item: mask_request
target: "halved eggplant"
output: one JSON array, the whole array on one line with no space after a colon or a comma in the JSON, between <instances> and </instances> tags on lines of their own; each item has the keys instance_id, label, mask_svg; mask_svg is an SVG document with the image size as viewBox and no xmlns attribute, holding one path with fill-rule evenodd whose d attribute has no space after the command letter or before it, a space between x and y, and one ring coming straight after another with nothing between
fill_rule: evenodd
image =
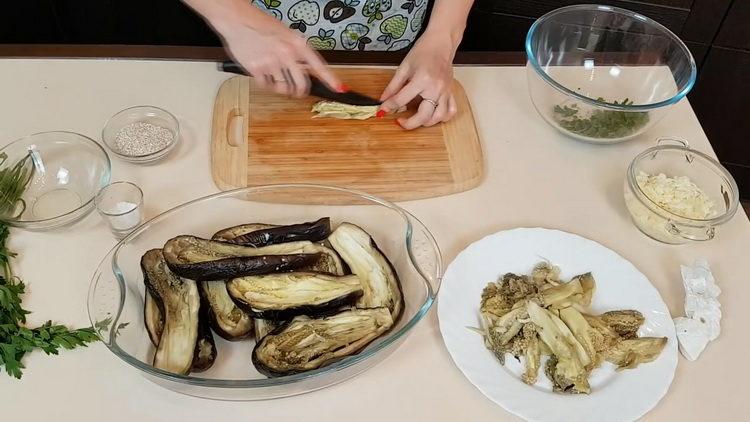
<instances>
[{"instance_id":1,"label":"halved eggplant","mask_svg":"<svg viewBox=\"0 0 750 422\"><path fill-rule=\"evenodd\" d=\"M204 281L228 279L250 275L293 270L298 268L314 266L321 260L332 260L331 256L321 252L324 247L310 242L295 242L268 246L259 248L236 245L224 242L209 240L191 236L178 236L166 242L163 251L164 257L171 270L178 275L198 281Z\"/></svg>"},{"instance_id":2,"label":"halved eggplant","mask_svg":"<svg viewBox=\"0 0 750 422\"><path fill-rule=\"evenodd\" d=\"M245 224L229 227L221 230L217 232L212 236L212 240L222 241L232 243L235 238L256 231L280 226L276 225L261 223L251 223L249 224Z\"/></svg>"},{"instance_id":3,"label":"halved eggplant","mask_svg":"<svg viewBox=\"0 0 750 422\"><path fill-rule=\"evenodd\" d=\"M154 346L158 347L164 324L163 315L162 311L159 309L159 305L147 288L146 288L144 302L144 321L150 340Z\"/></svg>"},{"instance_id":4,"label":"halved eggplant","mask_svg":"<svg viewBox=\"0 0 750 422\"><path fill-rule=\"evenodd\" d=\"M388 309L383 307L370 309L351 309L328 317L312 319L306 316L299 316L279 327L256 343L251 359L257 370L269 376L282 376L316 369L358 352L383 333L389 330L394 322Z\"/></svg>"},{"instance_id":5,"label":"halved eggplant","mask_svg":"<svg viewBox=\"0 0 750 422\"><path fill-rule=\"evenodd\" d=\"M398 320L402 312L404 305L400 282L394 268L367 232L352 223L342 223L328 238L334 249L348 265L353 273L360 278L363 288L363 296L357 301L356 306L362 308L387 307L391 312L394 321Z\"/></svg>"},{"instance_id":6,"label":"halved eggplant","mask_svg":"<svg viewBox=\"0 0 750 422\"><path fill-rule=\"evenodd\" d=\"M179 374L189 374L192 364L199 332L199 319L200 299L197 286L195 281L181 278L169 270L161 249L153 249L145 253L141 259L141 266L146 286L156 302L162 305L158 307L163 313L164 326L158 344L153 363L156 368Z\"/></svg>"},{"instance_id":7,"label":"halved eggplant","mask_svg":"<svg viewBox=\"0 0 750 422\"><path fill-rule=\"evenodd\" d=\"M359 277L354 275L344 276L333 276L325 274L308 272L294 272L290 273L278 273L237 278L228 281L225 287L234 301L254 317L279 321L288 319L297 315L317 316L334 312L343 306L353 304L362 294L363 290Z\"/></svg>"},{"instance_id":8,"label":"halved eggplant","mask_svg":"<svg viewBox=\"0 0 750 422\"><path fill-rule=\"evenodd\" d=\"M254 319L255 333L255 337L257 343L264 337L273 331L278 327L279 323L271 320L257 318Z\"/></svg>"},{"instance_id":9,"label":"halved eggplant","mask_svg":"<svg viewBox=\"0 0 750 422\"><path fill-rule=\"evenodd\" d=\"M326 217L313 222L255 229L256 224L237 226L218 232L214 237L233 243L247 246L260 247L276 244L300 241L306 241L317 242L323 240L329 236L331 232L330 218Z\"/></svg>"},{"instance_id":10,"label":"halved eggplant","mask_svg":"<svg viewBox=\"0 0 750 422\"><path fill-rule=\"evenodd\" d=\"M240 340L249 337L253 334L253 320L248 313L237 307L227 291L224 279L214 281L205 281L199 282L200 291L208 309L208 318L212 327L216 333L227 340L232 341Z\"/></svg>"},{"instance_id":11,"label":"halved eggplant","mask_svg":"<svg viewBox=\"0 0 750 422\"><path fill-rule=\"evenodd\" d=\"M201 296L200 304L199 317L198 336L194 353L193 360L191 367L191 372L201 372L209 369L215 362L217 355L216 345L214 339L210 326L210 307L205 299Z\"/></svg>"}]
</instances>

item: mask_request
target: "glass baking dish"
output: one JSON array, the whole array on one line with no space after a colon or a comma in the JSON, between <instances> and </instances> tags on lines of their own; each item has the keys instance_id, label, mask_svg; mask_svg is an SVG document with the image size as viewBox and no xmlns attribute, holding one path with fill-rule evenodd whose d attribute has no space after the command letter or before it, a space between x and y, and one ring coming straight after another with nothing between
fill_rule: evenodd
<instances>
[{"instance_id":1,"label":"glass baking dish","mask_svg":"<svg viewBox=\"0 0 750 422\"><path fill-rule=\"evenodd\" d=\"M441 281L442 265L440 251L431 233L419 220L397 205L364 193L340 188L302 184L253 187L219 193L192 201L172 209L145 223L125 238L106 255L93 276L88 297L88 310L90 319L102 340L113 354L141 372L146 378L169 389L185 394L215 399L234 400L252 400L276 398L304 393L339 383L372 367L390 355L403 341L430 309L435 299ZM359 353L317 370L275 378L267 378L256 371L250 360L254 340L229 342L214 334L218 352L216 363L206 372L184 376L156 369L151 365L154 350L144 325L144 283L139 263L141 256L149 249L162 247L167 240L177 235L188 234L209 238L219 229L245 223L290 224L316 220L321 217L330 217L333 226L344 221L353 222L368 231L394 266L401 280L405 302L404 313L393 328Z\"/></svg>"}]
</instances>

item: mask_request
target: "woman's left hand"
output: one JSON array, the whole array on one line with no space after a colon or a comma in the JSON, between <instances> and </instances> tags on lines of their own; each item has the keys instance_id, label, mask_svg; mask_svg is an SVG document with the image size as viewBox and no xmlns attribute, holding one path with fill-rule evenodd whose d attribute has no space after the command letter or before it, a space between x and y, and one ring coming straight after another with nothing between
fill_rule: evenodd
<instances>
[{"instance_id":1,"label":"woman's left hand","mask_svg":"<svg viewBox=\"0 0 750 422\"><path fill-rule=\"evenodd\" d=\"M422 126L430 126L447 121L457 114L456 102L452 93L453 75L453 60L455 53L455 48L449 38L436 34L425 33L414 45L397 70L392 80L381 95L382 104L380 109L388 113L394 112L419 96L421 100L417 112L409 118L400 118L396 121L405 129L410 130Z\"/></svg>"}]
</instances>

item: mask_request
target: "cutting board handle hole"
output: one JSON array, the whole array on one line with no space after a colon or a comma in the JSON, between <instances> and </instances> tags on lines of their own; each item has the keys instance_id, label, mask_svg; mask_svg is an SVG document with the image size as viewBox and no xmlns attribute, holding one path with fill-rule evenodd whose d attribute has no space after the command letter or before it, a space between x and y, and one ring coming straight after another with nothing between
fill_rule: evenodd
<instances>
[{"instance_id":1,"label":"cutting board handle hole","mask_svg":"<svg viewBox=\"0 0 750 422\"><path fill-rule=\"evenodd\" d=\"M227 115L226 136L227 144L234 147L239 147L245 142L244 123L244 118L238 109L234 109Z\"/></svg>"}]
</instances>

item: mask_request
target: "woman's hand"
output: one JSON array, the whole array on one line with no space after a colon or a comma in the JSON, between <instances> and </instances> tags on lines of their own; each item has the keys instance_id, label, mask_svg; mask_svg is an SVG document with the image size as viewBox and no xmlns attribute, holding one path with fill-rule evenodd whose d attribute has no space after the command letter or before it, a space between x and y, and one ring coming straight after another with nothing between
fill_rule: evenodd
<instances>
[{"instance_id":1,"label":"woman's hand","mask_svg":"<svg viewBox=\"0 0 750 422\"><path fill-rule=\"evenodd\" d=\"M409 118L401 118L397 120L400 126L410 130L422 126L430 126L447 121L457 114L456 102L451 90L453 82L453 60L455 53L455 45L447 35L426 32L415 44L397 70L393 78L382 94L380 99L384 101L380 108L386 112L393 112L406 105L417 97L421 99L417 112Z\"/></svg>"},{"instance_id":2,"label":"woman's hand","mask_svg":"<svg viewBox=\"0 0 750 422\"><path fill-rule=\"evenodd\" d=\"M245 0L186 0L186 2L202 14L219 33L234 60L253 76L257 85L262 88L270 89L280 94L301 97L308 95L310 84L308 72L314 74L331 88L342 92L342 83L327 65L320 55L306 44L305 40L276 19L262 12Z\"/></svg>"}]
</instances>

